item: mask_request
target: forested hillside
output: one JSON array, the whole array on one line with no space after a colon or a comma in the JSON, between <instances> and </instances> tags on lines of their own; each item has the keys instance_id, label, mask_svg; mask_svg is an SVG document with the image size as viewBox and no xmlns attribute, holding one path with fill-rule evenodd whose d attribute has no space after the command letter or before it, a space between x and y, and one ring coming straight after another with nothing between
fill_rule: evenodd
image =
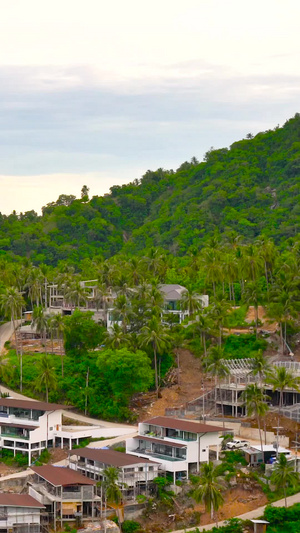
<instances>
[{"instance_id":1,"label":"forested hillside","mask_svg":"<svg viewBox=\"0 0 300 533\"><path fill-rule=\"evenodd\" d=\"M0 250L3 255L15 254L28 257L32 262L56 265L58 261L67 259L75 264L83 259L97 256L108 258L121 251L131 254L139 253L153 246L159 246L176 255L181 255L190 249L203 247L217 230L224 240L238 234L248 243L263 234L280 246L293 241L299 228L300 214L300 115L297 114L282 127L258 134L253 138L251 134L227 148L216 150L212 149L206 153L204 162L200 163L194 158L189 162L183 163L176 171L159 169L155 171L147 171L141 179L123 186L113 186L109 194L89 200L87 195L78 200L74 196L63 195L43 208L43 215L39 216L33 211L22 214L0 215Z\"/></svg>"}]
</instances>

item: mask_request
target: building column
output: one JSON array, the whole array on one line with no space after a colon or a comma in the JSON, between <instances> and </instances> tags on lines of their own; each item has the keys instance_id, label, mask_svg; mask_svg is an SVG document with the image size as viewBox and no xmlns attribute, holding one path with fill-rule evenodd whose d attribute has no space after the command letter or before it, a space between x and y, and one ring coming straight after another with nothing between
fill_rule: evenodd
<instances>
[{"instance_id":1,"label":"building column","mask_svg":"<svg viewBox=\"0 0 300 533\"><path fill-rule=\"evenodd\" d=\"M29 443L28 456L28 464L30 467L31 463L31 447Z\"/></svg>"},{"instance_id":2,"label":"building column","mask_svg":"<svg viewBox=\"0 0 300 533\"><path fill-rule=\"evenodd\" d=\"M219 454L220 446L218 443L217 446L216 456L217 462L219 459Z\"/></svg>"},{"instance_id":3,"label":"building column","mask_svg":"<svg viewBox=\"0 0 300 533\"><path fill-rule=\"evenodd\" d=\"M73 439L69 438L69 448L71 451L72 447L72 440Z\"/></svg>"}]
</instances>

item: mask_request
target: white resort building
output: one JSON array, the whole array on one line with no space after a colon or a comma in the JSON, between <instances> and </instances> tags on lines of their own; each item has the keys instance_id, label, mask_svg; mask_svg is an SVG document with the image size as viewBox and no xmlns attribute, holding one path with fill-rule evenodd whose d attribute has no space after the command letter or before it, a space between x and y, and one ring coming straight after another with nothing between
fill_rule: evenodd
<instances>
[{"instance_id":1,"label":"white resort building","mask_svg":"<svg viewBox=\"0 0 300 533\"><path fill-rule=\"evenodd\" d=\"M218 460L220 450L222 433L227 430L220 427L187 420L183 420L161 416L158 416L140 423L137 436L127 439L126 444L126 452L141 457L160 463L162 470L172 475L174 481L188 478L189 474L198 470L200 463L209 461L210 451L213 451Z\"/></svg>"}]
</instances>

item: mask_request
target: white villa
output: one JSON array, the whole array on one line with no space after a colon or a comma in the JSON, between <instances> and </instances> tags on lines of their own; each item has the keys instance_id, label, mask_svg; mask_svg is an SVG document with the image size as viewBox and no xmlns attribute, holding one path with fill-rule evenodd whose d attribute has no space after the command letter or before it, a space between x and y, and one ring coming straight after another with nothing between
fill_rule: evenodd
<instances>
[{"instance_id":1,"label":"white villa","mask_svg":"<svg viewBox=\"0 0 300 533\"><path fill-rule=\"evenodd\" d=\"M98 438L119 436L135 430L134 428L130 429L126 426L120 427L107 428L99 426L63 426L62 419L63 411L72 407L63 405L31 400L9 398L0 398L0 449L12 450L14 456L18 453L27 454L29 466L41 453L46 448L58 447L71 449L75 445L79 445L88 438Z\"/></svg>"},{"instance_id":2,"label":"white villa","mask_svg":"<svg viewBox=\"0 0 300 533\"><path fill-rule=\"evenodd\" d=\"M111 292L109 296L105 298L105 305L98 300L97 295L97 280L80 281L80 284L87 294L85 302L80 302L78 308L82 311L94 311L94 320L103 320L107 325L108 331L116 321L120 324L114 315L114 310L113 303L117 293ZM188 311L183 308L181 302L183 296L187 289L179 284L161 284L160 289L164 298L164 314L169 314L176 315L180 324L188 315ZM56 283L48 286L49 290L49 308L53 311L59 312L65 315L74 312L75 306L66 300L61 290ZM209 303L209 299L208 295L200 295L199 298L203 307L207 307Z\"/></svg>"},{"instance_id":3,"label":"white villa","mask_svg":"<svg viewBox=\"0 0 300 533\"><path fill-rule=\"evenodd\" d=\"M199 470L200 463L209 461L209 457L210 451L214 450L218 459L221 443L222 434L225 430L223 428L197 422L166 417L162 416L158 416L140 423L137 436L126 440L126 452L141 457L160 463L162 470L172 475L174 481L188 478L190 473Z\"/></svg>"},{"instance_id":4,"label":"white villa","mask_svg":"<svg viewBox=\"0 0 300 533\"><path fill-rule=\"evenodd\" d=\"M62 427L62 411L68 407L62 405L30 400L22 400L11 398L0 398L0 448L3 449L13 450L14 456L18 453L27 454L29 466L35 457L39 456L43 449L54 446L55 433Z\"/></svg>"}]
</instances>

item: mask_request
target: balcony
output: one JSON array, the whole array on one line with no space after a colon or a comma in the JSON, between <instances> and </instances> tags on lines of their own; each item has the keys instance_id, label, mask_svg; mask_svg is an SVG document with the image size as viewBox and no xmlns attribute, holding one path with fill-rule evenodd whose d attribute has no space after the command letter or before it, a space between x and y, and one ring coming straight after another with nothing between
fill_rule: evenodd
<instances>
[{"instance_id":1,"label":"balcony","mask_svg":"<svg viewBox=\"0 0 300 533\"><path fill-rule=\"evenodd\" d=\"M173 462L184 461L186 460L186 454L181 457L175 457L169 453L165 453L158 451L150 450L152 449L138 447L134 450L132 450L133 453L140 454L158 459L165 460Z\"/></svg>"},{"instance_id":2,"label":"balcony","mask_svg":"<svg viewBox=\"0 0 300 533\"><path fill-rule=\"evenodd\" d=\"M29 440L29 436L26 436L21 434L17 434L13 432L1 432L1 437L4 438L9 437L14 438L20 440Z\"/></svg>"}]
</instances>

